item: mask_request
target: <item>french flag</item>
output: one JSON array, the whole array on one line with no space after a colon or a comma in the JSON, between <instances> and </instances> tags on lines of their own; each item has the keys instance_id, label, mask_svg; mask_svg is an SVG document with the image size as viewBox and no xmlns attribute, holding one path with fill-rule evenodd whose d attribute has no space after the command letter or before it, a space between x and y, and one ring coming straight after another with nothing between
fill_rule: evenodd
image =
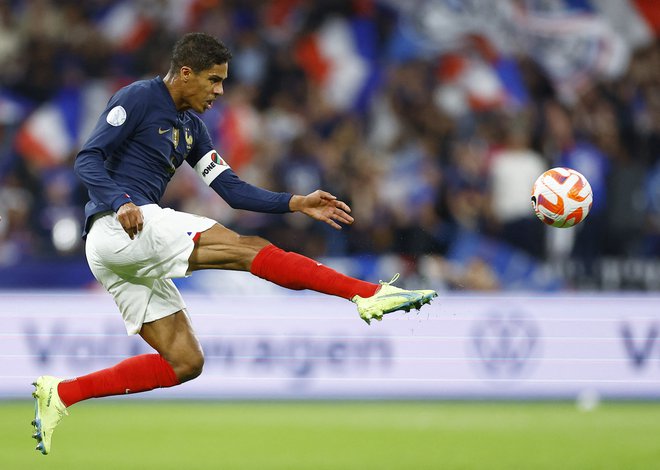
<instances>
[{"instance_id":1,"label":"french flag","mask_svg":"<svg viewBox=\"0 0 660 470\"><path fill-rule=\"evenodd\" d=\"M153 32L155 28L154 21L146 15L139 5L129 1L122 1L117 3L107 10L103 16L99 21L99 28L102 34L112 43L117 47L124 52L130 52L138 50L145 42Z\"/></svg>"},{"instance_id":2,"label":"french flag","mask_svg":"<svg viewBox=\"0 0 660 470\"><path fill-rule=\"evenodd\" d=\"M498 108L517 109L523 106L529 102L529 96L516 61L512 57L499 53L487 38L476 35L466 39L466 44L471 44L471 54L452 52L445 53L440 59L437 74L440 84L436 98L443 109L452 115L461 115L468 111L485 111Z\"/></svg>"},{"instance_id":3,"label":"french flag","mask_svg":"<svg viewBox=\"0 0 660 470\"><path fill-rule=\"evenodd\" d=\"M590 14L598 14L604 17L617 33L623 37L630 46L634 48L641 47L651 42L654 36L660 36L660 2L656 0L563 0L566 9L577 13Z\"/></svg>"},{"instance_id":4,"label":"french flag","mask_svg":"<svg viewBox=\"0 0 660 470\"><path fill-rule=\"evenodd\" d=\"M110 97L114 88L109 83L102 81L88 83L82 88L63 88L53 99L43 104L34 110L20 128L15 138L15 149L28 161L39 168L46 168L64 164L73 154L77 152L84 139L88 136Z\"/></svg>"},{"instance_id":5,"label":"french flag","mask_svg":"<svg viewBox=\"0 0 660 470\"><path fill-rule=\"evenodd\" d=\"M649 28L653 32L656 37L660 37L660 5L658 0L634 0L634 4L637 10Z\"/></svg>"},{"instance_id":6,"label":"french flag","mask_svg":"<svg viewBox=\"0 0 660 470\"><path fill-rule=\"evenodd\" d=\"M327 103L336 109L365 111L373 94L380 82L377 61L377 33L375 23L367 16L360 16L349 19L337 16L326 19L317 30L301 38L295 48L295 57L311 81L319 87Z\"/></svg>"}]
</instances>

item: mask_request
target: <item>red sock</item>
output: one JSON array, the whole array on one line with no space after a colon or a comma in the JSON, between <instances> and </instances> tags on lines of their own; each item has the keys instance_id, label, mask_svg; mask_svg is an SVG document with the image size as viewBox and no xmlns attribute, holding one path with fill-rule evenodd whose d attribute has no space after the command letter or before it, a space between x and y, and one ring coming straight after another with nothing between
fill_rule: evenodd
<instances>
[{"instance_id":1,"label":"red sock","mask_svg":"<svg viewBox=\"0 0 660 470\"><path fill-rule=\"evenodd\" d=\"M169 387L180 384L171 365L158 354L144 354L127 359L112 367L70 380L62 381L58 386L58 392L61 400L67 407L85 399L115 395L141 392L163 387Z\"/></svg>"},{"instance_id":2,"label":"red sock","mask_svg":"<svg viewBox=\"0 0 660 470\"><path fill-rule=\"evenodd\" d=\"M311 259L296 253L283 251L271 244L265 247L257 254L252 263L250 270L252 274L284 287L295 290L309 289L323 293L338 296L349 300L354 296L368 297L373 295L379 286L374 284L349 277L325 266Z\"/></svg>"}]
</instances>

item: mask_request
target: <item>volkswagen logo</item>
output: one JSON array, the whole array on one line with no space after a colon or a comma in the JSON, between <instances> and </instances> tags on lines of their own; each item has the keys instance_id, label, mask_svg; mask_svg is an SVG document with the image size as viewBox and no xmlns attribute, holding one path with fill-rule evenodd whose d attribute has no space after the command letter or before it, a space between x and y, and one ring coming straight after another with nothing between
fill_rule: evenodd
<instances>
[{"instance_id":1,"label":"volkswagen logo","mask_svg":"<svg viewBox=\"0 0 660 470\"><path fill-rule=\"evenodd\" d=\"M539 342L539 330L535 322L521 312L514 312L504 313L493 313L476 322L473 328L471 338L471 344L481 371L489 378L496 379L513 379L518 378L526 372L530 365L532 359L537 353Z\"/></svg>"}]
</instances>

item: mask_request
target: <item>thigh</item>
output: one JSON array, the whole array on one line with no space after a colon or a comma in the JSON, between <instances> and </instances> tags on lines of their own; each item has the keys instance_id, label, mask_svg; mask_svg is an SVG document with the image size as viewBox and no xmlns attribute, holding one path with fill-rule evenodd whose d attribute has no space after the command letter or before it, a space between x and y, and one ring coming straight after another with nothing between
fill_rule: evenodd
<instances>
[{"instance_id":1,"label":"thigh","mask_svg":"<svg viewBox=\"0 0 660 470\"><path fill-rule=\"evenodd\" d=\"M205 269L220 269L248 271L255 256L261 249L270 244L267 240L254 236L243 236L221 225L217 224L201 233L197 243L188 261L189 271Z\"/></svg>"}]
</instances>

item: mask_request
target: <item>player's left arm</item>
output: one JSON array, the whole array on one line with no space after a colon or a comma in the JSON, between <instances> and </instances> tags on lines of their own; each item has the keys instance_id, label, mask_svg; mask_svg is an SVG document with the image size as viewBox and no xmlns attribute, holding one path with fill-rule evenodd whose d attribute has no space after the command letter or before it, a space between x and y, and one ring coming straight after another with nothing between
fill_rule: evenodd
<instances>
[{"instance_id":1,"label":"player's left arm","mask_svg":"<svg viewBox=\"0 0 660 470\"><path fill-rule=\"evenodd\" d=\"M243 209L257 212L274 213L300 212L314 219L327 223L335 229L341 229L339 223L352 224L354 219L349 215L351 210L349 206L335 196L325 191L317 190L307 195L295 195L285 192L274 192L250 184L242 180L216 152L212 150L206 154L193 165L196 171L207 184L234 209Z\"/></svg>"},{"instance_id":2,"label":"player's left arm","mask_svg":"<svg viewBox=\"0 0 660 470\"><path fill-rule=\"evenodd\" d=\"M233 208L268 213L300 212L314 219L325 222L337 229L342 229L338 223L352 224L353 219L349 214L351 210L348 205L338 199L333 195L324 191L318 190L305 196L282 192L274 192L250 184L242 180L238 176L211 146L208 133L205 128L201 131L203 141L197 144L197 150L208 150L199 158L195 158L193 154L188 158L188 162L196 171L205 183L209 186Z\"/></svg>"}]
</instances>

